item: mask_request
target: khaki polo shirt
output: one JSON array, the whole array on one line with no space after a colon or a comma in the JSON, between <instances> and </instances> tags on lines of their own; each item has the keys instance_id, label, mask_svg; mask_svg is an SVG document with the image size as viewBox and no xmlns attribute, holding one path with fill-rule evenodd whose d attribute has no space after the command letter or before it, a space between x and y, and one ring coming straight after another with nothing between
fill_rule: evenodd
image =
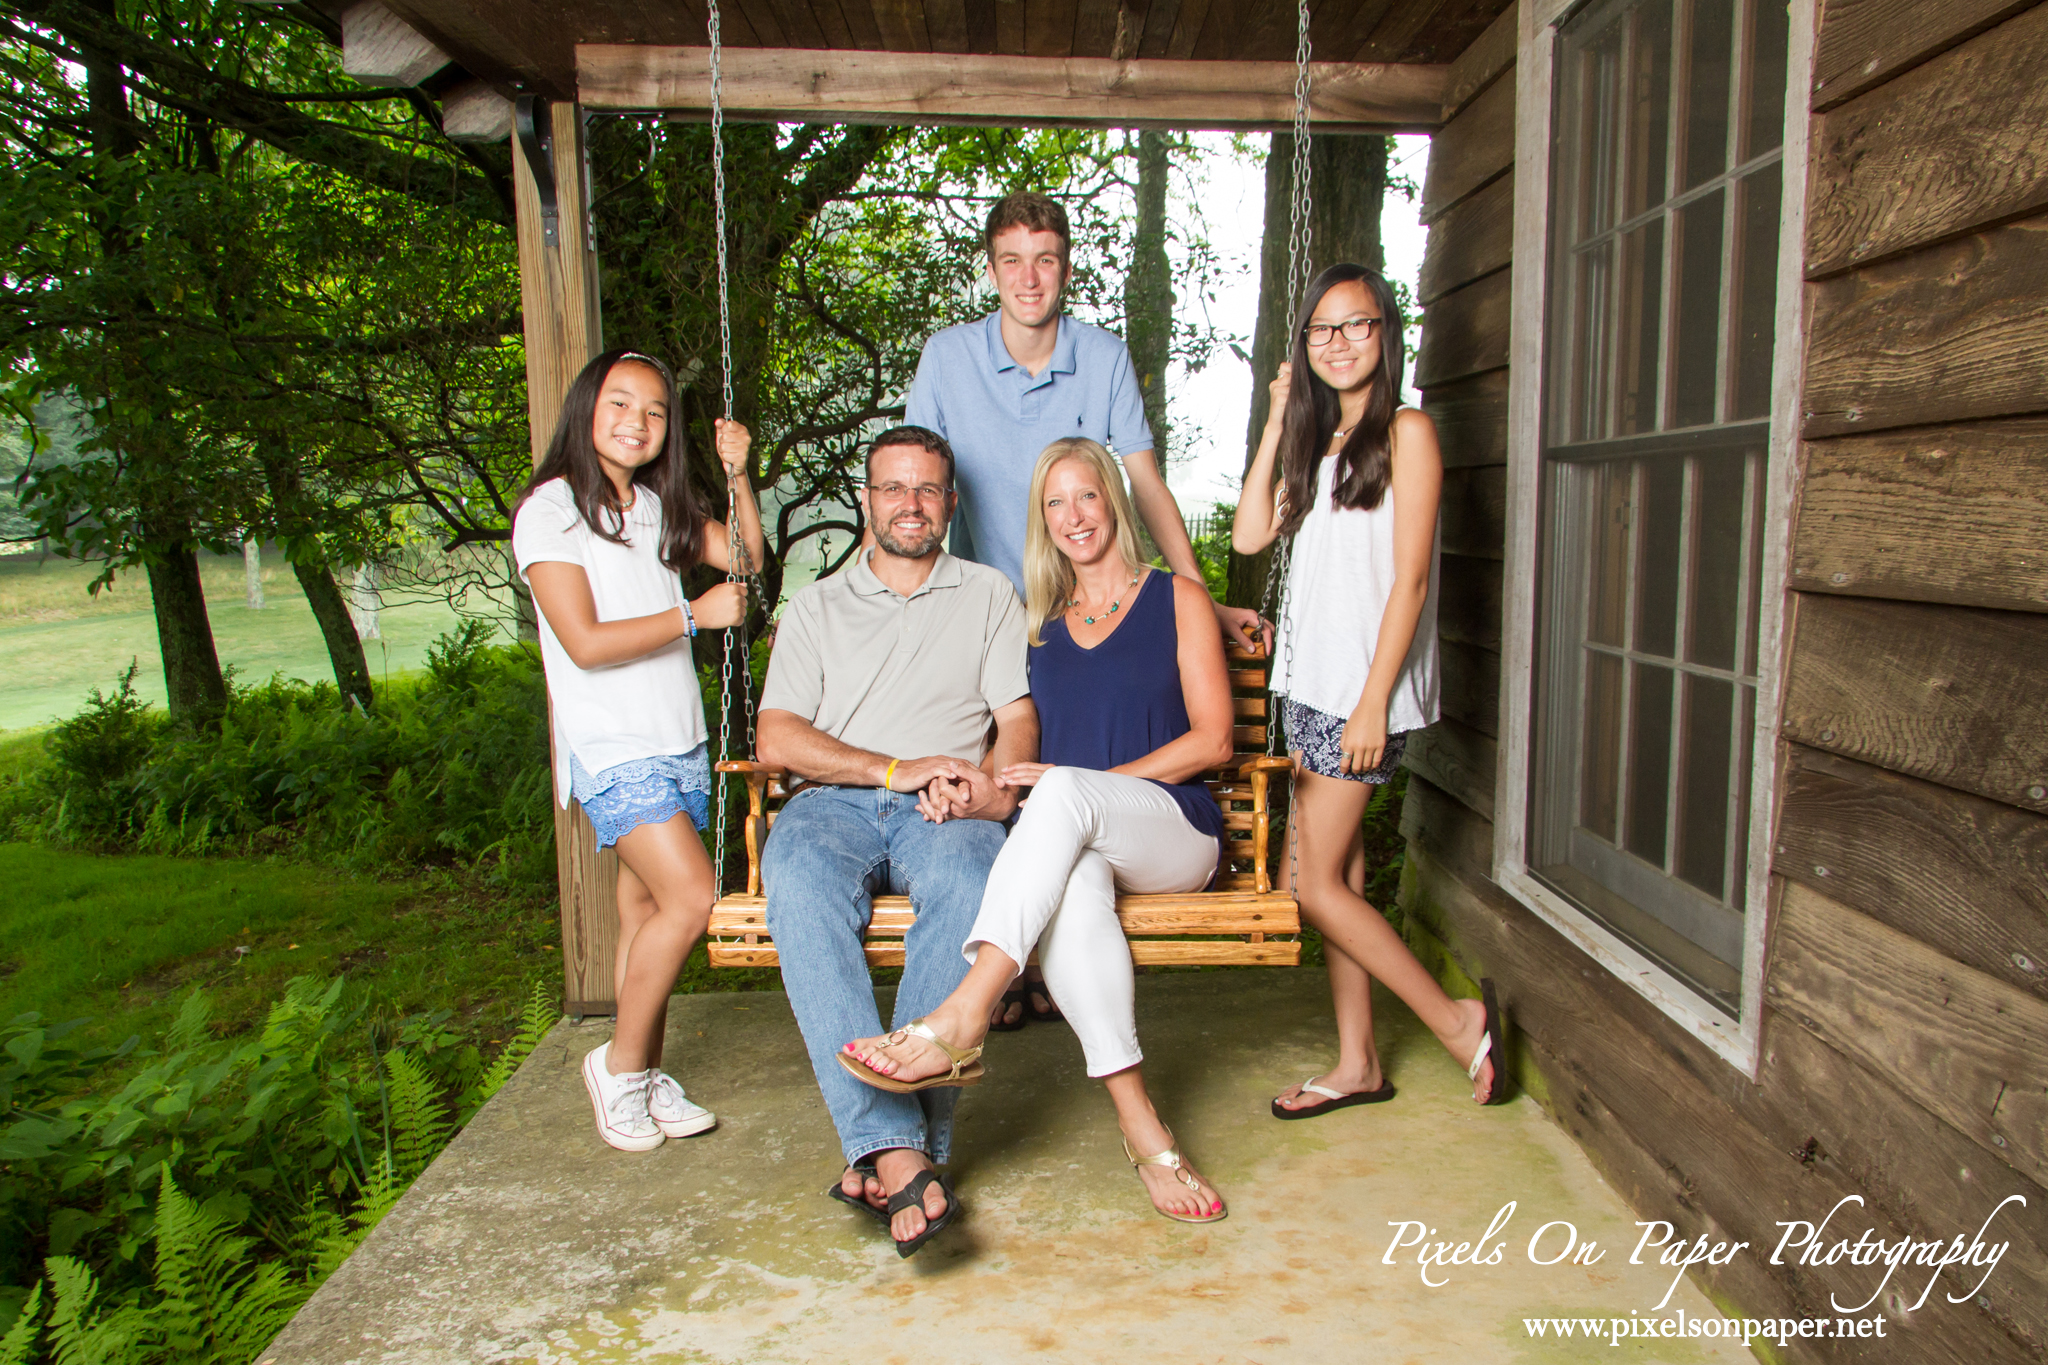
<instances>
[{"instance_id":1,"label":"khaki polo shirt","mask_svg":"<svg viewBox=\"0 0 2048 1365\"><path fill-rule=\"evenodd\" d=\"M978 763L984 758L992 714L1029 693L1024 609L1003 572L940 553L925 583L906 598L880 582L864 555L846 572L815 582L794 595L780 619L760 706L794 713L849 746L902 759L945 755Z\"/></svg>"}]
</instances>

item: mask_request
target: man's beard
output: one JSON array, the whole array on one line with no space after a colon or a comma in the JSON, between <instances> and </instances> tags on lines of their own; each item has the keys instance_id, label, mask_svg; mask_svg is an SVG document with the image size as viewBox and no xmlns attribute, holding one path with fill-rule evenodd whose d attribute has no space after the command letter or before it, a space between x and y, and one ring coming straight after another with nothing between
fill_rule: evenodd
<instances>
[{"instance_id":1,"label":"man's beard","mask_svg":"<svg viewBox=\"0 0 2048 1365\"><path fill-rule=\"evenodd\" d=\"M941 547L944 537L944 528L935 526L920 540L913 542L902 541L892 534L889 523L879 521L875 528L876 541L879 547L892 556L909 559L922 559Z\"/></svg>"}]
</instances>

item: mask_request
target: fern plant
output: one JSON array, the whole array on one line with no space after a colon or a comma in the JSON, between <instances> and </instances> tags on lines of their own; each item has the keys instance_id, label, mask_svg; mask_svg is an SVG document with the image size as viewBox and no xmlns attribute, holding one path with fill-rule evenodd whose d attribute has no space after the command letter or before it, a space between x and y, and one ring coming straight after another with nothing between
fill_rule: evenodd
<instances>
[{"instance_id":1,"label":"fern plant","mask_svg":"<svg viewBox=\"0 0 2048 1365\"><path fill-rule=\"evenodd\" d=\"M255 1239L234 1235L228 1220L202 1209L180 1191L165 1171L158 1206L153 1300L147 1307L125 1302L101 1309L100 1288L90 1269L72 1257L52 1257L47 1264L52 1295L47 1330L41 1320L42 1284L37 1284L0 1346L0 1365L27 1365L45 1334L49 1361L61 1365L246 1365L283 1327L311 1291L311 1284L293 1280L281 1264L252 1260Z\"/></svg>"},{"instance_id":2,"label":"fern plant","mask_svg":"<svg viewBox=\"0 0 2048 1365\"><path fill-rule=\"evenodd\" d=\"M94 1076L130 1051L78 1050L67 1029L25 1015L0 1030L0 1163L0 1226L27 1231L8 1251L20 1259L8 1282L30 1291L0 1340L0 1365L167 1365L171 1361L247 1365L313 1289L361 1243L460 1128L511 1076L560 1018L542 984L534 983L513 1036L489 1065L447 1025L447 1011L392 1022L394 1045L379 1058L363 1046L364 1011L342 1006L343 983L301 978L290 983L256 1038L214 1039L207 997L196 992L185 1001L163 1044L122 1086L97 1089ZM386 1122L365 1124L360 1116L377 1111L381 1088Z\"/></svg>"}]
</instances>

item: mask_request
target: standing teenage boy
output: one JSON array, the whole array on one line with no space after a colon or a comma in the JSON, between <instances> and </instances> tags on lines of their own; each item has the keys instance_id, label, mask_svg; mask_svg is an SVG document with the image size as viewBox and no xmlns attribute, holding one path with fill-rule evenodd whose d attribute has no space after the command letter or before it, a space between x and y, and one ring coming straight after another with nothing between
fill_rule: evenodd
<instances>
[{"instance_id":1,"label":"standing teenage boy","mask_svg":"<svg viewBox=\"0 0 2048 1365\"><path fill-rule=\"evenodd\" d=\"M1086 436L1115 450L1124 466L1136 512L1173 572L1204 582L1180 513L1160 473L1137 379L1125 343L1113 334L1063 315L1060 304L1070 271L1070 230L1063 206L1042 194L1016 193L1002 198L989 213L984 240L1000 307L986 319L940 331L925 343L904 420L938 432L951 444L958 462L960 516L953 533L952 554L1000 569L1023 595L1022 555L1032 470L1041 451L1055 439ZM1225 636L1243 645L1260 624L1256 611L1215 605Z\"/></svg>"}]
</instances>

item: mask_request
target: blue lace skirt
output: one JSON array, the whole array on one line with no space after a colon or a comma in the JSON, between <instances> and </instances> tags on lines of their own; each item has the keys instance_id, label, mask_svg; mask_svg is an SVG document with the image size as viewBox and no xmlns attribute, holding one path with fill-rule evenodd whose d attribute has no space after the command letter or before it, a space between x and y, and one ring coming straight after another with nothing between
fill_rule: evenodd
<instances>
[{"instance_id":1,"label":"blue lace skirt","mask_svg":"<svg viewBox=\"0 0 2048 1365\"><path fill-rule=\"evenodd\" d=\"M700 833L708 824L711 778L707 742L682 755L664 755L617 764L592 776L572 752L571 759L571 791L593 824L600 849L614 845L618 839L643 824L666 822L680 812L687 815Z\"/></svg>"},{"instance_id":2,"label":"blue lace skirt","mask_svg":"<svg viewBox=\"0 0 2048 1365\"><path fill-rule=\"evenodd\" d=\"M1341 739L1346 719L1316 710L1289 697L1282 697L1282 711L1288 748L1300 752L1302 765L1309 771L1322 776L1373 784L1385 784L1392 780L1400 766L1410 731L1388 734L1381 764L1371 772L1344 772L1341 768Z\"/></svg>"}]
</instances>

